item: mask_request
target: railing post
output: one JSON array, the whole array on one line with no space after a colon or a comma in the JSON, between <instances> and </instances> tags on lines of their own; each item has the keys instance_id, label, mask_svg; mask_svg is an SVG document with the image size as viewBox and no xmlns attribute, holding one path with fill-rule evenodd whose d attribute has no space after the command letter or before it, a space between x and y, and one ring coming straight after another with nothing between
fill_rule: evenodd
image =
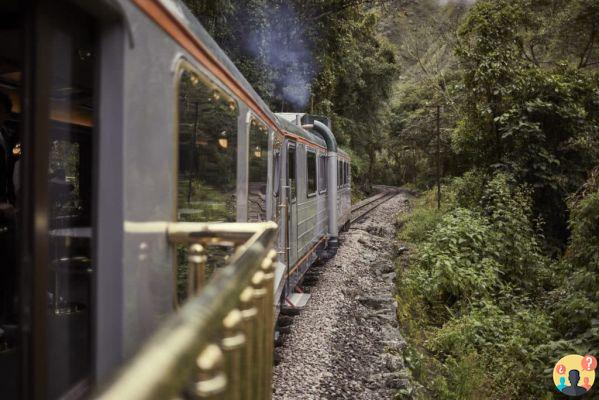
<instances>
[{"instance_id":1,"label":"railing post","mask_svg":"<svg viewBox=\"0 0 599 400\"><path fill-rule=\"evenodd\" d=\"M188 253L188 296L192 296L199 292L199 290L205 285L205 273L207 258L204 247L201 244L195 243L189 246Z\"/></svg>"},{"instance_id":2,"label":"railing post","mask_svg":"<svg viewBox=\"0 0 599 400\"><path fill-rule=\"evenodd\" d=\"M265 324L264 347L265 362L264 367L264 381L263 386L264 388L263 399L270 400L272 396L272 381L273 365L274 343L274 280L275 276L274 271L274 263L278 254L275 250L271 250L261 264L261 268L264 274L264 285L266 289L266 295L264 300L265 308Z\"/></svg>"},{"instance_id":3,"label":"railing post","mask_svg":"<svg viewBox=\"0 0 599 400\"><path fill-rule=\"evenodd\" d=\"M224 358L221 349L216 344L208 344L200 354L197 359L198 373L198 380L195 385L195 393L199 398L216 399L223 393L227 385L227 378L223 371Z\"/></svg>"},{"instance_id":4,"label":"railing post","mask_svg":"<svg viewBox=\"0 0 599 400\"><path fill-rule=\"evenodd\" d=\"M254 306L253 301L253 294L254 290L250 287L246 287L242 292L240 296L240 309L242 314L243 326L246 338L246 345L243 349L242 354L242 363L241 361L242 370L241 385L242 399L252 399L253 394L252 381L252 370L255 366L253 357L255 352L254 345L254 331L255 333L254 321L257 316L257 310Z\"/></svg>"},{"instance_id":5,"label":"railing post","mask_svg":"<svg viewBox=\"0 0 599 400\"><path fill-rule=\"evenodd\" d=\"M251 282L253 293L254 304L257 310L257 319L255 324L254 351L255 368L253 369L254 399L262 399L264 390L263 386L264 382L263 375L264 377L265 353L264 342L265 332L267 328L265 325L265 310L264 301L266 297L266 290L264 286L264 272L260 270L253 275Z\"/></svg>"},{"instance_id":6,"label":"railing post","mask_svg":"<svg viewBox=\"0 0 599 400\"><path fill-rule=\"evenodd\" d=\"M228 380L227 389L225 395L225 399L230 400L237 400L241 399L241 389L240 385L241 377L241 349L246 342L246 338L242 330L242 313L238 309L234 309L224 318L223 323L224 334L222 341L222 347L225 354L225 368Z\"/></svg>"}]
</instances>

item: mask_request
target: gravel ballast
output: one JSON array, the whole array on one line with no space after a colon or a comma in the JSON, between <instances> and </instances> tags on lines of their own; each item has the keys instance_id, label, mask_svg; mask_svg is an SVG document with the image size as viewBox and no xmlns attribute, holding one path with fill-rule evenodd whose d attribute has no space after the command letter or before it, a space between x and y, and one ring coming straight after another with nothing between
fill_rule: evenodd
<instances>
[{"instance_id":1,"label":"gravel ballast","mask_svg":"<svg viewBox=\"0 0 599 400\"><path fill-rule=\"evenodd\" d=\"M305 309L297 316L293 317L288 333L284 334L282 346L276 349L276 356L280 361L273 372L274 399L391 399L399 391L409 391L409 385L400 351L406 346L397 328L394 294L395 214L408 210L407 194L400 193L381 205L340 236L341 244L336 256L325 263L314 266L306 280L315 286L307 288L312 295Z\"/></svg>"}]
</instances>

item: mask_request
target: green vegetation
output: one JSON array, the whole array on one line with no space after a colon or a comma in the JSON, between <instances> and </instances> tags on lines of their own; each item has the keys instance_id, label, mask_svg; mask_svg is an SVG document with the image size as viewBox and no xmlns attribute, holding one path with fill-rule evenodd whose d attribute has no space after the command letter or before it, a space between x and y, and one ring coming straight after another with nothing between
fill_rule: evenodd
<instances>
[{"instance_id":1,"label":"green vegetation","mask_svg":"<svg viewBox=\"0 0 599 400\"><path fill-rule=\"evenodd\" d=\"M551 368L558 359L567 354L597 353L599 349L599 252L599 169L599 80L596 30L599 19L599 2L593 1L480 0L468 9L457 9L455 4L435 8L434 18L442 19L455 34L443 43L454 48L453 54L443 53L438 48L429 48L418 62L425 66L442 57L441 68L413 74L410 81L398 85L399 97L393 109L394 145L403 162L395 177L398 184L409 180L425 191L412 213L403 223L400 239L412 247L411 255L398 268L398 315L409 342L408 361L415 377L425 387L416 394L416 398L463 399L493 399L552 398L557 396L551 380ZM437 211L434 184L436 160L433 105L444 105L441 133L442 207Z\"/></svg>"}]
</instances>

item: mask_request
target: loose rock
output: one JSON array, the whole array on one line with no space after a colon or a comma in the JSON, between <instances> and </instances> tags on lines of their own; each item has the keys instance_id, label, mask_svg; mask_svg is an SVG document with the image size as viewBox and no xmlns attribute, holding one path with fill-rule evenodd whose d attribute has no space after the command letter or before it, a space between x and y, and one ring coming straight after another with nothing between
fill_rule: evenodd
<instances>
[{"instance_id":1,"label":"loose rock","mask_svg":"<svg viewBox=\"0 0 599 400\"><path fill-rule=\"evenodd\" d=\"M376 209L340 237L342 244L335 257L319 268L319 274L312 284L310 301L300 315L294 317L283 346L276 349L281 362L274 369L274 399L392 399L398 391L411 391L400 351L406 346L397 327L395 302L393 295L395 274L392 260L397 252L393 247L395 233L394 218L389 217L407 209L406 195L399 194Z\"/></svg>"}]
</instances>

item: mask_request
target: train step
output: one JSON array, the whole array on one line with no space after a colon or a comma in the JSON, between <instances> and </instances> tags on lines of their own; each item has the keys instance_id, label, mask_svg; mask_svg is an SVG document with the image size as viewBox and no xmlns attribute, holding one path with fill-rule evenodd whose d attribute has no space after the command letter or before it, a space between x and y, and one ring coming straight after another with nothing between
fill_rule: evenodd
<instances>
[{"instance_id":1,"label":"train step","mask_svg":"<svg viewBox=\"0 0 599 400\"><path fill-rule=\"evenodd\" d=\"M306 305L311 295L307 293L292 293L287 297L284 305L283 306L284 310L290 309L299 310L303 309Z\"/></svg>"}]
</instances>

